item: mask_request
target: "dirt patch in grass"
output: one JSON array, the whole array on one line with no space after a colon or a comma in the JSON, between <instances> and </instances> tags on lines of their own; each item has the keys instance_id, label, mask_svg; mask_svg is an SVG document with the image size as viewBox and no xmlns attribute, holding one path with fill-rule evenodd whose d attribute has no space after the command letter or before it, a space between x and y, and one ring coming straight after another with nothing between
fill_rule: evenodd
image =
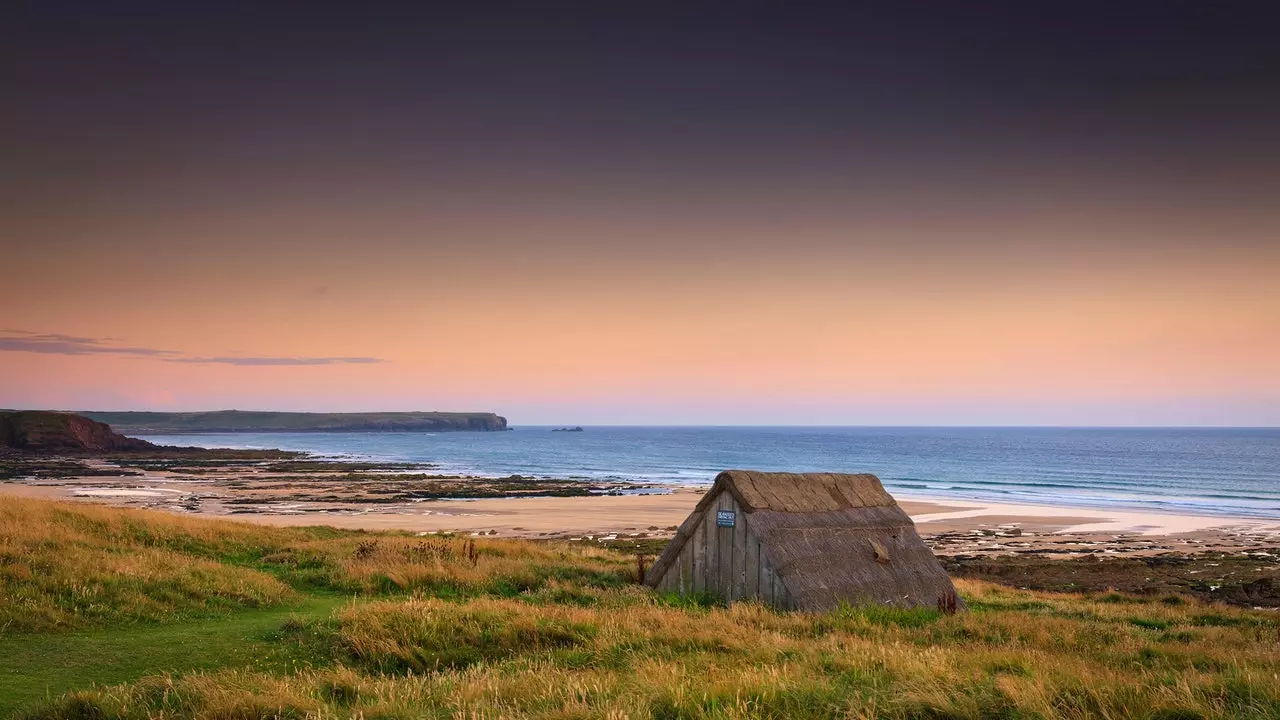
<instances>
[{"instance_id":1,"label":"dirt patch in grass","mask_svg":"<svg viewBox=\"0 0 1280 720\"><path fill-rule=\"evenodd\" d=\"M1280 553L1266 550L1233 553L1211 552L1191 554L1166 554L1144 557L1050 559L1020 556L952 556L939 558L953 577L980 579L1020 588L1064 592L1121 593L1134 599L1155 601L1167 596L1189 595L1207 601L1216 601L1238 606L1280 608Z\"/></svg>"}]
</instances>

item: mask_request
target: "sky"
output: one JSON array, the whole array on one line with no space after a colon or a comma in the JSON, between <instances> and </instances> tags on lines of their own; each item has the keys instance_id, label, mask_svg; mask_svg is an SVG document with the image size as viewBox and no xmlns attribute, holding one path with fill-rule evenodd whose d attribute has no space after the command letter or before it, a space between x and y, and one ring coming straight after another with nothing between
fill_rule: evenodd
<instances>
[{"instance_id":1,"label":"sky","mask_svg":"<svg viewBox=\"0 0 1280 720\"><path fill-rule=\"evenodd\" d=\"M477 410L500 412L515 424L1280 425L1280 43L1280 22L1266 2L672 3L367 4L17 3L0 26L0 288L0 407L80 409Z\"/></svg>"}]
</instances>

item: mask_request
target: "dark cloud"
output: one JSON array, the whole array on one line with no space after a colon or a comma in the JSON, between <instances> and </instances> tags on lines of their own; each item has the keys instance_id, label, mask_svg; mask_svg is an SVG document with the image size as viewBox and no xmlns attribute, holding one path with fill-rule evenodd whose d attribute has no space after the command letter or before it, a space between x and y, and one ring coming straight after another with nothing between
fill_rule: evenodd
<instances>
[{"instance_id":1,"label":"dark cloud","mask_svg":"<svg viewBox=\"0 0 1280 720\"><path fill-rule=\"evenodd\" d=\"M116 345L110 339L85 337L54 333L37 333L15 330L0 331L0 352L29 352L46 354L69 355L107 354L165 358L177 356L176 352L162 349Z\"/></svg>"},{"instance_id":2,"label":"dark cloud","mask_svg":"<svg viewBox=\"0 0 1280 720\"><path fill-rule=\"evenodd\" d=\"M172 350L115 344L115 340L108 338L96 338L53 333L40 333L18 330L0 330L0 352L27 352L45 354L76 356L99 354L155 358L167 362L190 364L221 364L245 366L311 366L345 364L372 364L386 362L380 358L366 357L285 357L263 356L218 356L210 357L188 356Z\"/></svg>"}]
</instances>

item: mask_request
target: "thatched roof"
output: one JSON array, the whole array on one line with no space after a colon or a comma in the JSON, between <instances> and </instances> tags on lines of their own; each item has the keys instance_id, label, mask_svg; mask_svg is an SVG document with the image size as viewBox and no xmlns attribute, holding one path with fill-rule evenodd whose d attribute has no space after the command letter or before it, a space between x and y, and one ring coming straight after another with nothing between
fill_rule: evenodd
<instances>
[{"instance_id":1,"label":"thatched roof","mask_svg":"<svg viewBox=\"0 0 1280 720\"><path fill-rule=\"evenodd\" d=\"M782 473L733 470L721 473L645 578L655 585L675 559L721 491L731 493L748 517L748 525L761 542L762 561L769 562L801 610L822 610L844 602L936 607L939 598L955 594L951 580L917 533L913 522L884 488L878 478L872 474Z\"/></svg>"},{"instance_id":2,"label":"thatched roof","mask_svg":"<svg viewBox=\"0 0 1280 720\"><path fill-rule=\"evenodd\" d=\"M746 512L771 511L794 513L826 512L860 508L896 506L896 502L883 487L879 479L871 474L794 473L731 470L720 473L711 491L702 499L697 509L705 509L720 487L732 493Z\"/></svg>"}]
</instances>

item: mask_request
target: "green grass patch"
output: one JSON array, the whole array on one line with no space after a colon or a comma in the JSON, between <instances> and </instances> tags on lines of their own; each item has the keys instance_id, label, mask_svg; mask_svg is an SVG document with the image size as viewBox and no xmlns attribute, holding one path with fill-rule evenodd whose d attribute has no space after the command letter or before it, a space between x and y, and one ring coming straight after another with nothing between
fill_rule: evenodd
<instances>
[{"instance_id":1,"label":"green grass patch","mask_svg":"<svg viewBox=\"0 0 1280 720\"><path fill-rule=\"evenodd\" d=\"M943 616L939 611L929 608L902 608L880 605L844 605L827 616L825 620L836 624L861 623L883 626L897 626L909 628L922 628L935 622Z\"/></svg>"},{"instance_id":2,"label":"green grass patch","mask_svg":"<svg viewBox=\"0 0 1280 720\"><path fill-rule=\"evenodd\" d=\"M229 616L159 625L98 629L72 633L7 635L0 640L0 717L69 691L97 685L122 683L157 674L182 675L191 672L233 667L268 673L279 673L327 665L332 655L327 648L321 648L291 630L290 623L298 618L317 620L325 618L349 599L334 595L309 597L289 607L247 610Z\"/></svg>"},{"instance_id":3,"label":"green grass patch","mask_svg":"<svg viewBox=\"0 0 1280 720\"><path fill-rule=\"evenodd\" d=\"M1171 627L1172 623L1168 621L1154 618L1132 617L1126 620L1132 625L1146 629L1153 630L1165 630Z\"/></svg>"}]
</instances>

